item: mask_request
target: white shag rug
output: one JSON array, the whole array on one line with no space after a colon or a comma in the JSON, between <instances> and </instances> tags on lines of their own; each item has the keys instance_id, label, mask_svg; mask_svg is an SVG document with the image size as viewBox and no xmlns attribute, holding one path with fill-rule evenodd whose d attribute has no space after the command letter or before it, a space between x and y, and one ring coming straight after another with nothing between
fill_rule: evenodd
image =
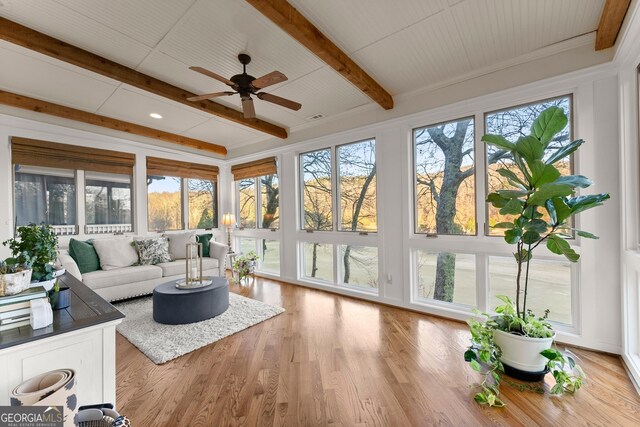
<instances>
[{"instance_id":1,"label":"white shag rug","mask_svg":"<svg viewBox=\"0 0 640 427\"><path fill-rule=\"evenodd\" d=\"M167 325L154 322L152 315L152 298L148 297L114 304L126 317L121 324L117 326L117 331L126 338L156 364L162 364L264 321L285 311L283 308L274 306L229 292L229 307L224 313L211 319L195 323L180 325Z\"/></svg>"}]
</instances>

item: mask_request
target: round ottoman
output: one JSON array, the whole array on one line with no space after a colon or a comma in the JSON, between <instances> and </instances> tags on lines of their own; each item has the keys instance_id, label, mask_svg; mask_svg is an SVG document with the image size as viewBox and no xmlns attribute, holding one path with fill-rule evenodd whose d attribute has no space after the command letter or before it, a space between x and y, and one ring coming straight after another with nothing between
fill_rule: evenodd
<instances>
[{"instance_id":1,"label":"round ottoman","mask_svg":"<svg viewBox=\"0 0 640 427\"><path fill-rule=\"evenodd\" d=\"M159 285L153 290L153 318L155 322L166 324L182 324L198 322L214 317L226 311L229 305L229 290L227 278L221 277L212 277L212 284L204 287L192 289L179 289L175 287L175 281Z\"/></svg>"}]
</instances>

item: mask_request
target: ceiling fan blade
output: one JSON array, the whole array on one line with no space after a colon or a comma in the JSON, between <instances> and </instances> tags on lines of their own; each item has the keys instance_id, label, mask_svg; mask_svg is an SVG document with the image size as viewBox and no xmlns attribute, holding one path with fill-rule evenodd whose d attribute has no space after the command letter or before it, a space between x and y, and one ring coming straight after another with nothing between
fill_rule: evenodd
<instances>
[{"instance_id":1,"label":"ceiling fan blade","mask_svg":"<svg viewBox=\"0 0 640 427\"><path fill-rule=\"evenodd\" d=\"M235 84L230 80L225 78L213 72L203 68L201 67L193 66L189 68L194 71L198 72L202 74L215 79L230 86L232 86Z\"/></svg>"},{"instance_id":2,"label":"ceiling fan blade","mask_svg":"<svg viewBox=\"0 0 640 427\"><path fill-rule=\"evenodd\" d=\"M267 87L271 85L279 83L287 80L287 77L282 73L278 71L274 71L270 73L256 79L251 83L255 88L260 89Z\"/></svg>"},{"instance_id":3,"label":"ceiling fan blade","mask_svg":"<svg viewBox=\"0 0 640 427\"><path fill-rule=\"evenodd\" d=\"M205 94L197 96L187 98L188 101L197 101L204 100L217 97L225 96L229 96L234 94L238 92L224 91L224 92L220 92Z\"/></svg>"},{"instance_id":4,"label":"ceiling fan blade","mask_svg":"<svg viewBox=\"0 0 640 427\"><path fill-rule=\"evenodd\" d=\"M253 100L250 98L245 98L247 99L242 99L242 104L244 116L246 118L255 118L255 110Z\"/></svg>"},{"instance_id":5,"label":"ceiling fan blade","mask_svg":"<svg viewBox=\"0 0 640 427\"><path fill-rule=\"evenodd\" d=\"M259 93L255 95L257 95L259 99L279 105L293 110L298 111L302 106L301 104L281 97L268 93Z\"/></svg>"}]
</instances>

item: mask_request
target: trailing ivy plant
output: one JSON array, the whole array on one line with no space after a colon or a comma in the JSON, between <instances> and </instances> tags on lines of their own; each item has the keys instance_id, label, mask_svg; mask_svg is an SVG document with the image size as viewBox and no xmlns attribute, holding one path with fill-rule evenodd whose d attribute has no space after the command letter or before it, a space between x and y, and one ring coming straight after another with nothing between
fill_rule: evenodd
<instances>
[{"instance_id":1,"label":"trailing ivy plant","mask_svg":"<svg viewBox=\"0 0 640 427\"><path fill-rule=\"evenodd\" d=\"M572 238L574 233L583 238L598 239L591 233L573 228L571 218L580 213L600 205L609 198L609 194L576 195L577 190L589 187L593 183L583 175L562 175L556 164L573 153L585 142L580 139L572 142L549 153L547 149L550 143L567 125L568 119L561 108L553 106L543 111L532 123L529 135L521 137L514 143L499 135L486 134L481 139L487 144L495 147L502 152L502 158L509 159L514 169L501 168L496 172L505 178L512 188L499 190L488 195L487 202L499 210L500 215L511 215L515 219L494 224L492 228L504 229L504 241L515 246L514 258L517 265L515 303L505 295L498 298L504 303L495 309L497 316L476 312L480 319L468 320L472 335L471 344L464 356L474 370L483 373L485 379L478 385L481 389L475 396L476 402L493 406L503 406L498 390L505 369L500 361L501 349L493 342L493 331L497 329L505 332L538 338L554 337L553 329L547 319L549 311L539 318L527 308L530 263L535 249L543 243L553 253L564 256L571 262L578 262L579 256L565 239ZM577 391L582 384L584 374L571 355L552 348L541 353L548 361L547 366L557 382L551 390L552 394Z\"/></svg>"},{"instance_id":2,"label":"trailing ivy plant","mask_svg":"<svg viewBox=\"0 0 640 427\"><path fill-rule=\"evenodd\" d=\"M474 396L475 401L484 405L500 407L504 406L504 402L499 398L499 387L502 382L506 382L522 391L527 390L544 393L544 389L540 387L519 384L511 382L503 378L504 368L500 358L502 353L500 347L494 343L493 334L495 329L507 331L514 327L518 329L524 323L525 327L522 335L538 338L547 338L553 336L553 329L547 320L548 309L543 317L537 317L529 310L524 322L516 313L514 304L507 296L497 296L504 304L495 309L501 315L495 316L475 310L474 312L481 320L472 318L467 321L470 327L471 335L471 344L464 354L465 361L469 362L471 367L482 375L483 380L476 385L479 390ZM575 393L581 386L585 377L581 368L577 365L573 356L568 352L562 352L554 348L540 352L548 361L546 365L557 383L550 390L550 394Z\"/></svg>"}]
</instances>

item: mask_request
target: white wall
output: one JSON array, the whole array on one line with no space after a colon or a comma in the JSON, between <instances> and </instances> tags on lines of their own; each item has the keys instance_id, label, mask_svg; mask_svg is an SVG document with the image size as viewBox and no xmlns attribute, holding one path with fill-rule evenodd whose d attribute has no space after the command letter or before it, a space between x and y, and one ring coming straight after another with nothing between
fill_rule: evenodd
<instances>
[{"instance_id":1,"label":"white wall","mask_svg":"<svg viewBox=\"0 0 640 427\"><path fill-rule=\"evenodd\" d=\"M586 140L576 160L576 173L585 174L595 182L588 192L610 192L612 200L603 207L580 215L579 226L600 236L600 240L577 239L574 244L582 255L581 261L574 269L574 297L577 304L574 328L559 328L558 337L560 341L620 354L622 342L620 314L621 285L619 268L620 258L620 188L617 172L619 168L618 107L618 77L616 69L610 64L530 84L512 89L379 123L321 137L285 147L235 159L230 163L240 163L269 155L277 155L280 161L280 177L281 229L277 234L281 241L281 271L283 280L304 285L460 319L468 318L469 311L437 303L429 307L413 302L411 295L410 249L446 250L510 256L513 249L500 239L483 236L484 208L483 192L484 184L482 160L478 160L476 178L479 236L440 236L436 239L427 239L423 236L412 236L412 209L411 132L413 128L472 115L476 116L476 159L482 159L481 126L485 112L570 93L574 96L574 137ZM376 137L378 176L378 233L370 236L346 236L344 232L317 232L311 235L299 229L297 157L301 152ZM311 240L325 242L373 244L379 247L379 296L301 279L296 264L299 242ZM262 237L261 231L235 231L236 236ZM477 275L486 274L486 264L478 263ZM480 295L479 301L486 301L487 295ZM225 190L233 192L233 185ZM548 253L542 256L553 257Z\"/></svg>"},{"instance_id":2,"label":"white wall","mask_svg":"<svg viewBox=\"0 0 640 427\"><path fill-rule=\"evenodd\" d=\"M484 205L482 192L478 190L477 203L479 233L478 237L442 236L435 240L412 235L411 202L410 132L412 128L475 114L479 126L484 112L569 93L574 95L575 138L584 138L587 142L579 152L576 172L589 176L597 183L589 191L609 191L613 199L604 207L581 215L579 226L601 236L600 241L575 240L583 258L576 268L576 296L579 308L574 329L559 331L559 339L566 342L620 354L622 348L620 259L621 237L621 194L618 174L620 149L618 134L618 71L611 63L480 97L362 127L309 140L290 146L236 159L227 163L207 157L183 153L167 148L153 148L147 144L0 114L0 239L11 238L13 226L11 205L12 186L9 138L13 135L65 143L133 152L141 159L148 155L221 165L219 213L233 212L233 185L229 165L274 154L279 157L281 190L281 229L276 232L262 231L263 235L281 240L282 279L299 284L297 263L298 242L310 239L309 234L299 231L298 206L297 157L300 152L372 137L377 139L379 232L371 236L338 237L354 242L365 241L379 247L380 295L373 295L345 289L332 290L390 304L462 319L468 316L467 311L441 306L426 307L412 302L410 288L411 269L409 259L412 248L456 250L461 248L480 254L487 253L509 255L512 249L499 239L482 236ZM137 235L146 233L145 162L138 160L135 173ZM482 166L478 161L477 188L484 188ZM339 235L317 233L313 238L331 241ZM252 234L247 230L234 232L236 236ZM305 282L306 286L322 288L327 286ZM216 237L225 240L224 230L219 230ZM486 269L480 264L477 274L486 274ZM0 247L0 256L7 256L7 250ZM477 145L478 160L482 149ZM477 126L478 137L483 129Z\"/></svg>"},{"instance_id":3,"label":"white wall","mask_svg":"<svg viewBox=\"0 0 640 427\"><path fill-rule=\"evenodd\" d=\"M101 135L90 132L8 115L0 113L0 242L13 237L14 221L13 217L12 170L10 151L10 136L16 136L82 146L134 153L136 157L136 165L134 170L133 187L134 200L133 200L135 235L147 235L146 172L145 156L152 156L192 162L222 166L222 177L218 188L224 188L226 176L223 161L200 155L187 153L164 147L156 147L152 145L126 139L109 136ZM84 211L83 199L78 196L78 216L82 215ZM4 258L10 255L9 250L0 244L0 257ZM221 229L213 231L218 241L223 237ZM59 239L63 247L68 241L70 236L63 236ZM219 203L223 204L228 194L220 194ZM80 238L87 238L92 237L84 235L84 230L80 230Z\"/></svg>"}]
</instances>

